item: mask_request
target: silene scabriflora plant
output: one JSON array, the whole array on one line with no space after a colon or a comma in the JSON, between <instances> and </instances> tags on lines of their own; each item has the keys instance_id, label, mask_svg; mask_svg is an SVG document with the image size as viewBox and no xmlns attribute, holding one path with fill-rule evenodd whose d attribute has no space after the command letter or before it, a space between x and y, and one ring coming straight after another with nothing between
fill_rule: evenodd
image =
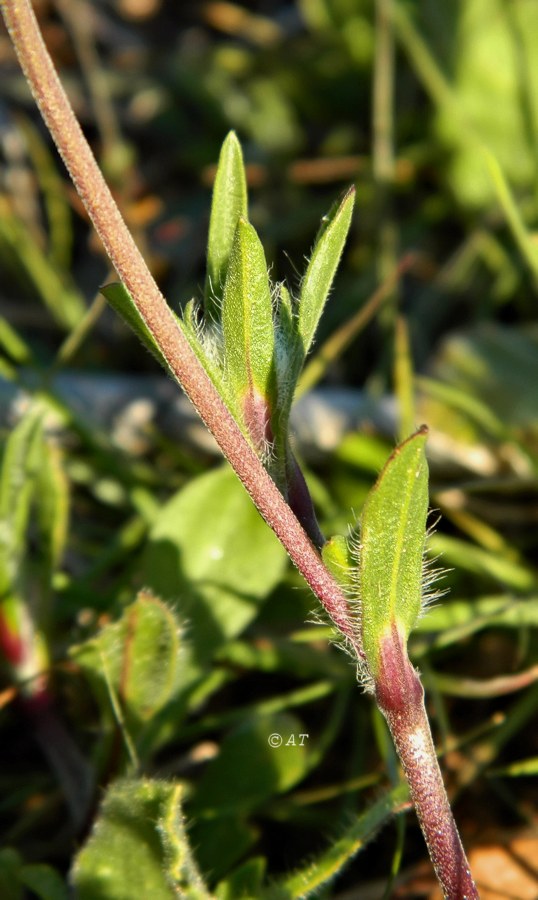
<instances>
[{"instance_id":1,"label":"silene scabriflora plant","mask_svg":"<svg viewBox=\"0 0 538 900\"><path fill-rule=\"evenodd\" d=\"M106 297L188 394L260 510L321 602L343 644L356 661L361 683L372 693L387 722L397 750L438 879L447 898L463 900L478 897L443 784L425 709L423 687L407 653L407 640L421 612L432 578L423 564L427 533L428 473L425 451L427 429L424 425L394 450L364 504L357 536L325 539L320 531L306 484L289 440L289 419L295 388L331 287L351 221L355 191L349 190L323 220L296 297L282 284L271 284L262 244L248 217L246 180L240 145L232 132L224 142L215 179L209 234L204 302L190 301L180 320L167 306L129 234L76 121L44 45L28 0L0 0L0 5L23 68L45 120L100 237L122 282L103 288Z\"/></svg>"}]
</instances>

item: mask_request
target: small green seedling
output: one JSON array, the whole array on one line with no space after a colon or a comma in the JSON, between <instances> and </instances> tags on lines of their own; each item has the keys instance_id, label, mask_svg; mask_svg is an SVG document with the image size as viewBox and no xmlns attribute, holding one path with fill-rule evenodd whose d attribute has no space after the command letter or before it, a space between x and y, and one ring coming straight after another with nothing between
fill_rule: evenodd
<instances>
[{"instance_id":1,"label":"small green seedling","mask_svg":"<svg viewBox=\"0 0 538 900\"><path fill-rule=\"evenodd\" d=\"M306 485L290 446L289 414L297 380L311 344L336 271L351 220L354 193L350 190L324 219L296 298L283 286L271 286L261 242L248 219L246 184L240 148L234 134L224 144L216 179L211 217L204 305L189 304L181 322L170 311L132 239L78 125L44 45L28 0L0 0L0 5L18 56L45 120L122 284L105 289L105 294L185 390L264 517L280 539L352 653L387 722L396 745L437 875L447 899L472 900L478 897L445 792L426 715L421 682L407 655L407 639L421 609L423 582L422 562L426 535L427 496L426 429L422 428L394 451L363 507L359 550L337 537L321 553L325 540L318 527ZM178 867L174 888L183 893L184 877L190 878L192 890L186 896L206 896L197 873L187 875ZM140 800L147 808L164 810L170 799L153 786ZM104 812L110 816L112 800Z\"/></svg>"}]
</instances>

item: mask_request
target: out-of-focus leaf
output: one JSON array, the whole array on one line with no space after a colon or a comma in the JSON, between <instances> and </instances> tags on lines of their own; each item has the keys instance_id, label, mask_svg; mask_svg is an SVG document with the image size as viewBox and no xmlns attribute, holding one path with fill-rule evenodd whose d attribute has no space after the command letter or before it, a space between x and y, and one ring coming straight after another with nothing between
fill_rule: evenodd
<instances>
[{"instance_id":1,"label":"out-of-focus leaf","mask_svg":"<svg viewBox=\"0 0 538 900\"><path fill-rule=\"evenodd\" d=\"M46 618L53 569L58 559L54 551L61 550L62 542L61 533L55 548L56 529L62 530L64 524L62 515L48 503L55 492L55 486L46 484L44 497L39 487L51 448L46 443L43 431L43 410L35 405L25 415L10 435L5 445L0 475L0 642L3 657L8 664L13 678L27 696L37 695L44 689L45 675L49 663L46 643L40 628ZM37 551L31 555L32 548L29 539L30 514L35 508L38 527L45 529L44 540L39 542ZM33 608L29 603L27 594L32 586L35 592ZM54 521L44 520L47 504ZM39 589L35 590L31 576L37 574Z\"/></svg>"},{"instance_id":2,"label":"out-of-focus leaf","mask_svg":"<svg viewBox=\"0 0 538 900\"><path fill-rule=\"evenodd\" d=\"M399 423L399 440L403 441L415 430L416 416L414 397L413 364L410 343L409 327L406 319L399 315L396 321L395 344L394 375L394 387L398 405Z\"/></svg>"},{"instance_id":3,"label":"out-of-focus leaf","mask_svg":"<svg viewBox=\"0 0 538 900\"><path fill-rule=\"evenodd\" d=\"M18 852L10 848L0 849L0 896L5 900L23 900L23 889L18 877L22 863L21 857Z\"/></svg>"},{"instance_id":4,"label":"out-of-focus leaf","mask_svg":"<svg viewBox=\"0 0 538 900\"><path fill-rule=\"evenodd\" d=\"M372 840L379 829L407 799L407 785L399 785L378 800L335 840L331 842L329 848L315 860L291 875L284 877L261 894L262 900L299 900L316 895L321 887L330 883L352 858Z\"/></svg>"},{"instance_id":5,"label":"out-of-focus leaf","mask_svg":"<svg viewBox=\"0 0 538 900\"><path fill-rule=\"evenodd\" d=\"M189 644L196 662L205 665L223 641L236 636L254 619L264 598L271 592L282 577L286 563L286 554L276 538L260 517L233 472L226 466L194 479L165 505L150 533L148 545L141 567L141 581L166 600L179 603L180 615L189 623Z\"/></svg>"},{"instance_id":6,"label":"out-of-focus leaf","mask_svg":"<svg viewBox=\"0 0 538 900\"><path fill-rule=\"evenodd\" d=\"M536 756L514 762L500 768L496 768L491 774L497 776L520 777L538 776L538 756Z\"/></svg>"},{"instance_id":7,"label":"out-of-focus leaf","mask_svg":"<svg viewBox=\"0 0 538 900\"><path fill-rule=\"evenodd\" d=\"M265 857L254 857L240 866L236 870L217 886L215 893L216 900L238 900L258 897L262 896L262 885L266 864Z\"/></svg>"},{"instance_id":8,"label":"out-of-focus leaf","mask_svg":"<svg viewBox=\"0 0 538 900\"><path fill-rule=\"evenodd\" d=\"M36 406L29 410L10 435L5 446L0 481L0 588L3 594L21 584L24 568L22 562L28 550L27 532L31 510L34 509L39 539L32 557L37 564L40 592L36 608L36 619L46 617L47 602L53 574L59 563L65 545L68 510L68 487L57 450L45 437L43 429L43 410Z\"/></svg>"},{"instance_id":9,"label":"out-of-focus leaf","mask_svg":"<svg viewBox=\"0 0 538 900\"><path fill-rule=\"evenodd\" d=\"M468 0L464 5L451 7L451 17L458 17L447 25L457 33L457 51L449 63L451 70L451 87L457 108L447 104L439 110L436 128L439 139L452 150L445 170L450 186L461 202L480 208L493 200L492 184L482 155L477 148L477 144L467 139L466 125L471 127L475 137L493 152L510 182L520 189L532 187L536 176L536 146L529 136L532 132L528 117L537 119L536 92L538 85L538 9L532 1L508 5L501 0Z\"/></svg>"},{"instance_id":10,"label":"out-of-focus leaf","mask_svg":"<svg viewBox=\"0 0 538 900\"><path fill-rule=\"evenodd\" d=\"M105 626L97 636L71 649L71 654L87 673L95 690L105 709L111 707L108 692L112 689L124 708L128 727L137 729L159 711L169 699L175 684L179 661L180 643L180 632L178 623L172 611L159 600L145 592L141 592L134 603L127 607L118 622Z\"/></svg>"},{"instance_id":11,"label":"out-of-focus leaf","mask_svg":"<svg viewBox=\"0 0 538 900\"><path fill-rule=\"evenodd\" d=\"M21 219L16 216L2 198L0 202L0 256L7 260L10 268L18 278L26 283L30 281L39 298L47 308L54 321L67 330L73 328L80 320L84 313L85 307L82 297L67 272L60 273L34 238Z\"/></svg>"},{"instance_id":12,"label":"out-of-focus leaf","mask_svg":"<svg viewBox=\"0 0 538 900\"><path fill-rule=\"evenodd\" d=\"M41 864L35 864L31 865L24 865L21 869L19 877L22 884L31 890L33 894L41 900L69 900L69 893L66 884L57 871L47 865Z\"/></svg>"},{"instance_id":13,"label":"out-of-focus leaf","mask_svg":"<svg viewBox=\"0 0 538 900\"><path fill-rule=\"evenodd\" d=\"M470 435L474 436L483 432L490 437L498 438L507 437L506 427L503 422L495 415L494 411L473 394L462 388L424 376L418 376L416 380L419 389L428 397L448 408L453 409L472 425ZM421 408L421 414L427 416L429 421L435 421L439 416L429 415L429 408L423 404Z\"/></svg>"},{"instance_id":14,"label":"out-of-focus leaf","mask_svg":"<svg viewBox=\"0 0 538 900\"><path fill-rule=\"evenodd\" d=\"M496 194L514 238L519 248L521 254L534 276L535 281L538 277L538 254L532 232L525 224L515 198L497 158L489 149L483 148L486 164L493 182Z\"/></svg>"},{"instance_id":15,"label":"out-of-focus leaf","mask_svg":"<svg viewBox=\"0 0 538 900\"><path fill-rule=\"evenodd\" d=\"M28 888L32 891L32 895L42 900L68 900L68 891L65 883L56 870L46 864L25 864L21 856L15 849L5 848L0 851L0 895L3 900L22 900L27 896L24 887Z\"/></svg>"},{"instance_id":16,"label":"out-of-focus leaf","mask_svg":"<svg viewBox=\"0 0 538 900\"><path fill-rule=\"evenodd\" d=\"M40 575L42 598L43 616L46 621L47 605L47 597L52 587L52 577L60 562L64 550L67 534L69 504L68 483L61 464L58 448L47 442L43 442L40 465L37 471L36 486L37 497L36 512L36 519L39 531L39 545L37 550L40 560Z\"/></svg>"},{"instance_id":17,"label":"out-of-focus leaf","mask_svg":"<svg viewBox=\"0 0 538 900\"><path fill-rule=\"evenodd\" d=\"M196 846L198 859L203 868L220 877L236 863L255 839L255 833L248 821L248 816L261 806L270 798L288 790L308 773L308 738L298 718L286 712L257 716L254 711L253 718L235 728L223 739L218 756L209 763L197 786L189 806L189 812L193 819L191 839Z\"/></svg>"},{"instance_id":18,"label":"out-of-focus leaf","mask_svg":"<svg viewBox=\"0 0 538 900\"><path fill-rule=\"evenodd\" d=\"M447 407L454 406L490 434L505 436L509 430L534 430L538 422L538 399L535 386L538 382L538 335L533 327L520 328L497 325L489 322L449 336L440 346L433 364L432 371L437 384L454 392L446 397L432 390L432 381L425 382L426 394L446 404L444 412L442 407L432 408L427 398L421 405L421 415L427 417L428 422L442 429Z\"/></svg>"},{"instance_id":19,"label":"out-of-focus leaf","mask_svg":"<svg viewBox=\"0 0 538 900\"><path fill-rule=\"evenodd\" d=\"M164 782L145 780L127 780L110 785L106 794L89 840L77 856L72 875L77 900L132 900L139 897L154 900L171 900L178 896L191 900L210 900L194 864L184 829L181 805L181 788Z\"/></svg>"},{"instance_id":20,"label":"out-of-focus leaf","mask_svg":"<svg viewBox=\"0 0 538 900\"><path fill-rule=\"evenodd\" d=\"M223 740L218 756L210 763L197 786L192 805L195 817L240 814L246 813L256 808L270 796L286 791L300 780L306 772L308 745L306 736L299 737L305 731L299 720L289 713L280 713L255 719L238 727Z\"/></svg>"},{"instance_id":21,"label":"out-of-focus leaf","mask_svg":"<svg viewBox=\"0 0 538 900\"><path fill-rule=\"evenodd\" d=\"M34 167L47 216L48 259L59 270L69 270L71 266L74 233L72 212L61 169L58 165L58 161L43 133L29 116L18 114L17 123L23 134L29 155Z\"/></svg>"},{"instance_id":22,"label":"out-of-focus leaf","mask_svg":"<svg viewBox=\"0 0 538 900\"><path fill-rule=\"evenodd\" d=\"M336 459L365 472L373 473L377 475L387 459L388 450L387 443L374 435L353 433L346 436L335 452Z\"/></svg>"},{"instance_id":23,"label":"out-of-focus leaf","mask_svg":"<svg viewBox=\"0 0 538 900\"><path fill-rule=\"evenodd\" d=\"M247 852L255 843L258 833L255 827L237 815L231 815L191 822L189 828L189 838L196 850L197 860L203 872L216 881L224 877L232 866L237 865Z\"/></svg>"},{"instance_id":24,"label":"out-of-focus leaf","mask_svg":"<svg viewBox=\"0 0 538 900\"><path fill-rule=\"evenodd\" d=\"M506 558L498 553L487 550L449 535L437 533L432 535L428 543L428 548L434 556L441 556L444 564L478 574L513 590L526 591L531 590L536 587L536 577L531 568Z\"/></svg>"},{"instance_id":25,"label":"out-of-focus leaf","mask_svg":"<svg viewBox=\"0 0 538 900\"><path fill-rule=\"evenodd\" d=\"M11 433L5 445L0 476L0 595L5 595L17 583L21 573L21 561L26 551L26 532L35 485L35 481L41 460L42 434L42 410L34 406L23 418Z\"/></svg>"},{"instance_id":26,"label":"out-of-focus leaf","mask_svg":"<svg viewBox=\"0 0 538 900\"><path fill-rule=\"evenodd\" d=\"M334 636L334 629L327 627L327 633L320 634L322 626L317 626L310 635L310 644L303 640L266 638L263 642L238 640L227 642L219 652L218 659L243 668L254 669L264 672L288 672L299 678L331 678L340 682L348 675L351 680L354 676L348 660L343 655L331 653L328 644ZM319 645L321 640L327 640L327 646Z\"/></svg>"},{"instance_id":27,"label":"out-of-focus leaf","mask_svg":"<svg viewBox=\"0 0 538 900\"><path fill-rule=\"evenodd\" d=\"M452 645L475 633L488 628L538 628L538 597L533 595L520 600L508 595L481 597L470 600L451 600L428 610L426 615L420 619L412 639L412 652L415 657L434 649Z\"/></svg>"},{"instance_id":28,"label":"out-of-focus leaf","mask_svg":"<svg viewBox=\"0 0 538 900\"><path fill-rule=\"evenodd\" d=\"M115 311L123 318L126 323L135 333L140 340L166 371L170 371L168 365L158 346L142 318L127 288L121 282L115 282L102 287L101 292Z\"/></svg>"},{"instance_id":29,"label":"out-of-focus leaf","mask_svg":"<svg viewBox=\"0 0 538 900\"><path fill-rule=\"evenodd\" d=\"M0 316L0 346L10 358L10 359L19 364L29 364L32 359L32 352L26 343L4 316Z\"/></svg>"}]
</instances>

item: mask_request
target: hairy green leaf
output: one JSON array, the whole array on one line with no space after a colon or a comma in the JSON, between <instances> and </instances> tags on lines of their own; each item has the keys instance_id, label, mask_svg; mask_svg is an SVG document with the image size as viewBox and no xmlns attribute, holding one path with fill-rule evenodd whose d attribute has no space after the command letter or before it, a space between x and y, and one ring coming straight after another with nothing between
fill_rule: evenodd
<instances>
[{"instance_id":1,"label":"hairy green leaf","mask_svg":"<svg viewBox=\"0 0 538 900\"><path fill-rule=\"evenodd\" d=\"M243 412L243 422L255 444L262 442L271 403L275 404L274 389L274 332L272 302L266 261L263 248L254 228L244 219L239 219L231 252L224 290L222 313L222 322L224 345L224 363L226 379ZM254 421L260 415L259 422Z\"/></svg>"},{"instance_id":2,"label":"hairy green leaf","mask_svg":"<svg viewBox=\"0 0 538 900\"><path fill-rule=\"evenodd\" d=\"M223 143L214 184L209 230L207 257L207 271L205 287L205 311L209 318L218 318L227 269L235 233L239 219L247 216L247 188L241 146L234 132L230 132Z\"/></svg>"},{"instance_id":3,"label":"hairy green leaf","mask_svg":"<svg viewBox=\"0 0 538 900\"><path fill-rule=\"evenodd\" d=\"M181 787L154 780L124 780L111 785L106 794L90 838L77 857L72 875L77 900L131 900L139 897L154 900L171 900L178 896L191 900L209 900L209 896L194 865L184 828L181 806Z\"/></svg>"},{"instance_id":4,"label":"hairy green leaf","mask_svg":"<svg viewBox=\"0 0 538 900\"><path fill-rule=\"evenodd\" d=\"M173 613L161 601L145 592L141 592L135 601L126 608L120 620L104 627L96 637L72 648L71 654L87 673L94 688L105 709L110 706L109 690L114 691L113 703L117 698L125 714L128 728L137 730L157 712L169 699L175 683L180 647L180 632L178 623Z\"/></svg>"},{"instance_id":5,"label":"hairy green leaf","mask_svg":"<svg viewBox=\"0 0 538 900\"><path fill-rule=\"evenodd\" d=\"M378 670L380 648L383 637L396 624L401 635L406 640L417 620L421 607L423 572L423 561L428 503L428 471L425 450L427 429L423 427L395 449L366 500L361 517L361 545L359 565L362 641L370 673L375 676Z\"/></svg>"},{"instance_id":6,"label":"hairy green leaf","mask_svg":"<svg viewBox=\"0 0 538 900\"><path fill-rule=\"evenodd\" d=\"M285 285L280 285L279 298L276 315L275 340L275 362L278 396L278 418L280 426L280 434L281 443L285 445L287 438L287 425L298 379L304 359L302 343L297 327L298 319L292 303L292 299ZM274 435L277 439L278 446L278 435Z\"/></svg>"},{"instance_id":7,"label":"hairy green leaf","mask_svg":"<svg viewBox=\"0 0 538 900\"><path fill-rule=\"evenodd\" d=\"M354 188L350 188L339 203L334 206L323 220L315 242L314 247L301 287L299 302L299 333L302 341L304 356L308 353L340 259L351 222L355 193Z\"/></svg>"},{"instance_id":8,"label":"hairy green leaf","mask_svg":"<svg viewBox=\"0 0 538 900\"><path fill-rule=\"evenodd\" d=\"M353 563L350 552L349 543L345 537L340 535L335 535L325 542L321 550L322 558L325 565L339 584L345 589L352 586L353 573L352 570Z\"/></svg>"}]
</instances>

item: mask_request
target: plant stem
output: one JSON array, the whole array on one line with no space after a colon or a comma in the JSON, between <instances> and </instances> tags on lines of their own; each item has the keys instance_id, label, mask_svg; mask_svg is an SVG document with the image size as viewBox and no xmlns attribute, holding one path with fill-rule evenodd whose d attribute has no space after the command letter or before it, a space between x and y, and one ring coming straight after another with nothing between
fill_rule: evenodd
<instances>
[{"instance_id":1,"label":"plant stem","mask_svg":"<svg viewBox=\"0 0 538 900\"><path fill-rule=\"evenodd\" d=\"M423 701L414 710L413 725L401 718L387 716L387 721L406 776L419 821L434 868L447 900L471 900L480 896L474 884L444 786Z\"/></svg>"},{"instance_id":2,"label":"plant stem","mask_svg":"<svg viewBox=\"0 0 538 900\"><path fill-rule=\"evenodd\" d=\"M356 637L350 620L346 598L324 566L318 553L253 450L249 447L237 425L177 324L135 243L122 217L78 123L44 43L29 0L0 0L0 6L19 60L40 110L91 220L118 275L128 290L149 330L159 345L169 366L249 493L262 516L274 531L339 630L356 646Z\"/></svg>"},{"instance_id":3,"label":"plant stem","mask_svg":"<svg viewBox=\"0 0 538 900\"><path fill-rule=\"evenodd\" d=\"M403 767L420 824L436 874L444 893L445 900L478 900L479 895L473 880L445 789L424 704L424 691L418 674L410 662L402 640L395 625L391 634L383 640L379 673L375 680L376 700L386 720Z\"/></svg>"}]
</instances>

